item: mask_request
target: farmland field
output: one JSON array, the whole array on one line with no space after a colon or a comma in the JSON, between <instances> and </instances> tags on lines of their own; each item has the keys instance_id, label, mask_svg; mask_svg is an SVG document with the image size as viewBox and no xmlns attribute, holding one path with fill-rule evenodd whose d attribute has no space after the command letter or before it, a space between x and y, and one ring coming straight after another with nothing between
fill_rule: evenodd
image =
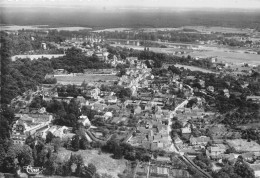
<instances>
[{"instance_id":1,"label":"farmland field","mask_svg":"<svg viewBox=\"0 0 260 178\"><path fill-rule=\"evenodd\" d=\"M200 71L206 73L214 73L214 72L209 70L197 67L193 66L189 66L185 65L176 64L173 66L180 68L182 67L186 69L190 69L192 71Z\"/></svg>"},{"instance_id":2,"label":"farmland field","mask_svg":"<svg viewBox=\"0 0 260 178\"><path fill-rule=\"evenodd\" d=\"M217 57L219 62L220 61L224 61L228 63L239 64L246 63L254 65L260 65L260 55L254 54L245 53L243 52L247 50L235 49L231 49L223 47L209 46L202 46L201 44L201 50L181 49L172 48L168 48L150 47L150 51L156 52L159 53L165 53L172 54L176 51L184 51L185 53L186 54L181 54L178 56L185 56L189 55L193 57L199 57L203 58L210 57ZM136 50L142 50L145 48L142 46L127 45L119 44L113 44L110 46L118 46L123 47L132 48ZM171 44L174 45L174 43Z\"/></svg>"},{"instance_id":3,"label":"farmland field","mask_svg":"<svg viewBox=\"0 0 260 178\"><path fill-rule=\"evenodd\" d=\"M59 152L59 156L62 161L68 160L70 155L73 154L80 154L83 158L85 166L86 165L88 165L90 163L94 164L96 166L98 174L108 174L113 176L111 177L118 177L118 174L123 172L125 169L127 165L127 164L126 160L121 159L121 160L112 159L110 154L102 153L100 154L99 155L97 150L82 150L75 152L70 151L63 148L61 148L61 150Z\"/></svg>"},{"instance_id":4,"label":"farmland field","mask_svg":"<svg viewBox=\"0 0 260 178\"><path fill-rule=\"evenodd\" d=\"M260 145L258 144L254 141L247 142L249 141L242 139L235 139L233 140L227 140L228 145L234 147L236 150L237 151L245 152L246 151L256 152L260 150Z\"/></svg>"},{"instance_id":5,"label":"farmland field","mask_svg":"<svg viewBox=\"0 0 260 178\"><path fill-rule=\"evenodd\" d=\"M214 33L218 32L223 33L236 33L236 34L240 33L244 34L242 33L251 33L255 30L251 29L239 28L230 28L218 26L207 27L205 26L184 26L183 28L189 29L193 29L203 33L203 32L205 33L209 33L214 32Z\"/></svg>"},{"instance_id":6,"label":"farmland field","mask_svg":"<svg viewBox=\"0 0 260 178\"><path fill-rule=\"evenodd\" d=\"M25 30L56 30L60 31L61 30L72 31L76 31L90 29L92 28L82 27L63 27L51 28L47 26L49 25L38 25L26 26L10 25L1 25L0 28L1 26L0 30L4 30L15 31L24 29Z\"/></svg>"},{"instance_id":7,"label":"farmland field","mask_svg":"<svg viewBox=\"0 0 260 178\"><path fill-rule=\"evenodd\" d=\"M211 57L216 56L218 59L218 61L224 61L229 63L238 64L245 63L257 65L260 65L260 55L254 54L250 54L242 52L244 51L233 49L235 50L231 50L227 48L211 48L211 49L196 51L189 53L192 57Z\"/></svg>"},{"instance_id":8,"label":"farmland field","mask_svg":"<svg viewBox=\"0 0 260 178\"><path fill-rule=\"evenodd\" d=\"M192 52L192 50L186 49L178 49L171 47L165 48L153 47L149 47L149 50L157 53L167 53L172 54L176 51L179 51ZM144 50L144 46L127 45L119 44L111 44L111 46L115 46L115 47L117 46L129 48L132 48L136 50Z\"/></svg>"},{"instance_id":9,"label":"farmland field","mask_svg":"<svg viewBox=\"0 0 260 178\"><path fill-rule=\"evenodd\" d=\"M92 32L116 32L114 31L123 32L121 31L131 30L131 28L110 28L108 29L96 30Z\"/></svg>"},{"instance_id":10,"label":"farmland field","mask_svg":"<svg viewBox=\"0 0 260 178\"><path fill-rule=\"evenodd\" d=\"M55 76L56 80L57 78L57 83L64 84L70 84L81 85L84 80L85 80L86 83L102 81L108 82L106 81L112 81L117 80L117 76L115 75L107 75L89 74L84 74L85 75L68 76L70 75L64 76L66 75L59 76Z\"/></svg>"}]
</instances>

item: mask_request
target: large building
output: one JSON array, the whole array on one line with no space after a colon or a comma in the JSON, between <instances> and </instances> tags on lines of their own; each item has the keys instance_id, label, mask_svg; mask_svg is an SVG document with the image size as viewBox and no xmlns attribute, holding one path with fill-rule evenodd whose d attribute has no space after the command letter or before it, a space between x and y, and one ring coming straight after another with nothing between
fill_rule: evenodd
<instances>
[{"instance_id":1,"label":"large building","mask_svg":"<svg viewBox=\"0 0 260 178\"><path fill-rule=\"evenodd\" d=\"M52 120L53 120L53 116L48 114L18 114L15 116L19 119L13 125L11 137L15 144L24 144L25 141L28 136L36 136L37 134L45 129L49 128L49 126Z\"/></svg>"}]
</instances>

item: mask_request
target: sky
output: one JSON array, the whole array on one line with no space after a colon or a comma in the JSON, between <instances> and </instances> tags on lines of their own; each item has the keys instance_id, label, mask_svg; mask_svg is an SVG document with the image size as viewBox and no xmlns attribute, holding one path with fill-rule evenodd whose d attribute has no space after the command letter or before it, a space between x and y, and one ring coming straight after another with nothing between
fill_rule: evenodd
<instances>
[{"instance_id":1,"label":"sky","mask_svg":"<svg viewBox=\"0 0 260 178\"><path fill-rule=\"evenodd\" d=\"M255 9L260 9L260 0L0 0L0 5L15 6L48 6L67 7L75 5L85 7L100 7L100 6L109 8L110 7L126 7L124 8L133 7L153 7L157 8L164 7L192 8L224 8Z\"/></svg>"}]
</instances>

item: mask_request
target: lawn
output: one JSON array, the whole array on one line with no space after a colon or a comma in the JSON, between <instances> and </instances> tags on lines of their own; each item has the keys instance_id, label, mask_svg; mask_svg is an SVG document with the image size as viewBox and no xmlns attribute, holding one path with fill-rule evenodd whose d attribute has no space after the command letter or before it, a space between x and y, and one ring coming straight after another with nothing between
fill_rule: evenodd
<instances>
[{"instance_id":1,"label":"lawn","mask_svg":"<svg viewBox=\"0 0 260 178\"><path fill-rule=\"evenodd\" d=\"M61 148L61 149L59 152L59 156L61 159L62 160L68 160L71 154L79 154L83 157L85 165L87 165L90 163L94 164L96 166L98 174L105 174L105 173L113 176L114 177L118 177L119 172L120 173L122 174L125 169L127 165L127 161L123 159L119 160L118 160L111 158L111 154L104 153L98 154L98 151L96 150L80 150L76 152L72 152L72 151Z\"/></svg>"},{"instance_id":2,"label":"lawn","mask_svg":"<svg viewBox=\"0 0 260 178\"><path fill-rule=\"evenodd\" d=\"M56 80L57 78L57 83L64 84L71 84L80 85L85 80L86 83L102 81L112 81L117 80L117 76L115 75L105 75L89 74L83 74L85 75L71 76L55 76Z\"/></svg>"}]
</instances>

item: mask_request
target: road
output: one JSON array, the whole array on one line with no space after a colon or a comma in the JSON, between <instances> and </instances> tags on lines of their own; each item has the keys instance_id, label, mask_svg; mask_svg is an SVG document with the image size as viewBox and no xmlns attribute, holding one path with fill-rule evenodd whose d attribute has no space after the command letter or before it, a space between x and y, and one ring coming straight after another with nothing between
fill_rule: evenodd
<instances>
[{"instance_id":1,"label":"road","mask_svg":"<svg viewBox=\"0 0 260 178\"><path fill-rule=\"evenodd\" d=\"M208 178L212 178L211 175L210 175L201 169L192 161L187 157L185 156L183 152L179 152L174 143L172 143L170 150L171 151L172 151L178 154L182 157L184 161L195 169L203 175ZM168 119L168 127L169 135L169 139L171 139L170 135L171 131L172 119L178 109L184 107L186 105L193 95L193 88L188 85L184 85L187 86L192 92L192 96L188 98L181 103L170 113L170 117Z\"/></svg>"},{"instance_id":2,"label":"road","mask_svg":"<svg viewBox=\"0 0 260 178\"><path fill-rule=\"evenodd\" d=\"M171 111L170 115L168 119L168 140L171 141L172 141L171 134L172 119L174 115L175 115L177 110L182 107L186 105L188 103L188 99L185 100L174 109L174 111ZM169 151L174 152L180 154L176 147L174 143L172 143L170 147Z\"/></svg>"},{"instance_id":3,"label":"road","mask_svg":"<svg viewBox=\"0 0 260 178\"><path fill-rule=\"evenodd\" d=\"M151 162L149 161L148 167L147 174L146 178L149 178L150 170L150 166Z\"/></svg>"},{"instance_id":4,"label":"road","mask_svg":"<svg viewBox=\"0 0 260 178\"><path fill-rule=\"evenodd\" d=\"M139 164L139 161L137 161L137 164L134 171L134 175L133 178L136 178L136 175Z\"/></svg>"}]
</instances>

